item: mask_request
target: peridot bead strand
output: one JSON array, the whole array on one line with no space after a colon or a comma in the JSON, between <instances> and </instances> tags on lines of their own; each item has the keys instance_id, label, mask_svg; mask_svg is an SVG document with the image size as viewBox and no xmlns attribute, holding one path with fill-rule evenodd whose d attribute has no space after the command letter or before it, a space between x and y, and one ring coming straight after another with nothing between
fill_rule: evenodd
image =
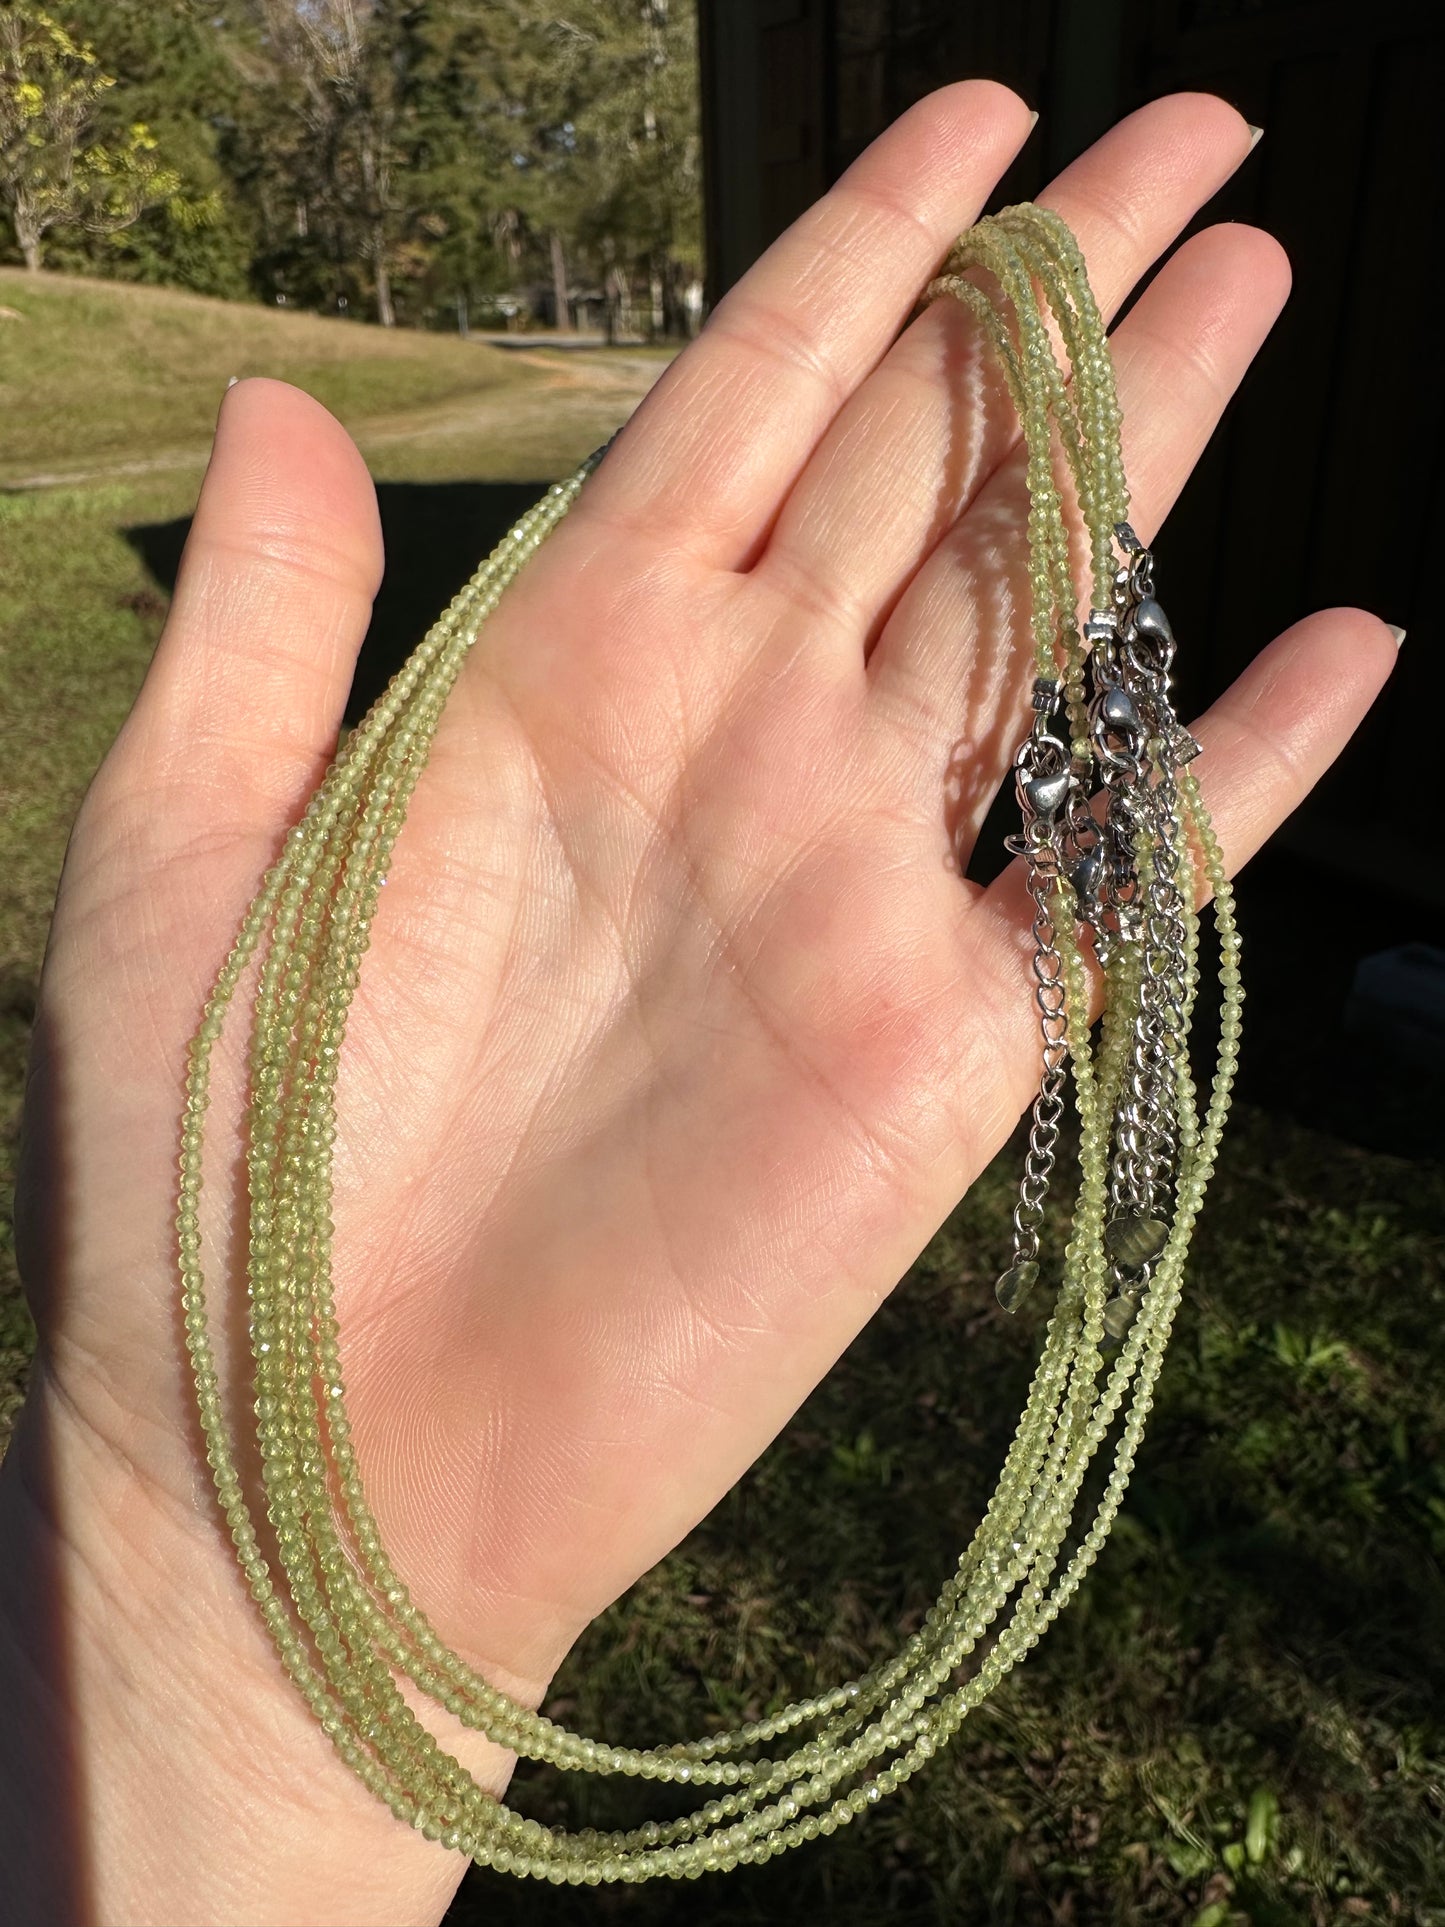
<instances>
[{"instance_id":1,"label":"peridot bead strand","mask_svg":"<svg viewBox=\"0 0 1445 1927\"><path fill-rule=\"evenodd\" d=\"M312 1337L301 1315L295 1257L300 1238L296 1175L311 1118L310 1103L295 1112L278 1148L273 1202L276 1248L287 1256L275 1269L275 1291L269 1305L279 1342L275 1349L292 1370L280 1381L273 1370L266 1381L281 1414L282 1451L263 1452L272 1521L287 1564L294 1599L328 1665L333 1683L355 1720L367 1726L380 1718L381 1750L391 1769L413 1793L421 1787L435 1805L446 1799L436 1744L410 1713L365 1633L363 1605L332 1523L314 1404L309 1395L309 1376L329 1364L320 1326ZM381 775L371 794L376 817L385 815L390 791L406 767L411 743L429 715L416 705L389 736ZM298 1061L308 1064L317 1045L323 981L315 976L298 1025ZM352 841L339 903L364 883L364 837ZM327 893L341 864L342 846L338 836L326 860L315 867L314 888ZM293 1010L307 975L304 961L294 960L288 983L288 1002ZM275 941L278 950L301 921L299 891L296 924L288 928L278 919ZM257 1031L278 1014L266 1005L264 988L257 1007ZM321 1379L328 1394L339 1400L341 1383L334 1370ZM314 1102L320 1077L314 1077L309 1097ZM316 1587L312 1558L323 1583Z\"/></svg>"},{"instance_id":2,"label":"peridot bead strand","mask_svg":"<svg viewBox=\"0 0 1445 1927\"><path fill-rule=\"evenodd\" d=\"M1058 1298L1006 1463L979 1526L918 1632L860 1680L801 1699L741 1728L665 1747L617 1747L568 1732L494 1688L442 1642L392 1566L370 1510L351 1438L332 1285L330 1164L337 1074L349 1010L391 855L451 686L483 620L581 488L591 461L525 515L451 604L342 751L265 880L209 998L190 1052L177 1221L185 1328L209 1462L239 1560L286 1666L347 1764L402 1819L486 1865L561 1885L687 1877L757 1862L845 1825L906 1782L1034 1644L1073 1592L1107 1536L1137 1450L1178 1297L1185 1253L1228 1106L1239 1033L1238 939L1221 858L1191 774L1182 772L1166 840L1181 855L1192 832L1217 906L1224 1002L1219 1058L1202 1127L1187 1052L1173 1052L1168 1102L1179 1149L1175 1219L1138 1315L1106 1372L1101 1347L1111 1121L1120 1095L1141 968L1138 945L1122 945L1106 973L1106 1010L1096 1048L1087 1019L1087 979L1067 885L1055 906L1080 1138L1080 1190ZM1028 571L1038 672L1063 682L1077 755L1086 753L1082 637L1063 497L1055 479L1055 435L1089 534L1095 606L1107 606L1112 584L1112 528L1127 512L1111 361L1078 248L1059 217L1022 206L965 235L929 291L963 299L981 320L1023 424L1030 498ZM239 984L255 965L248 1141L250 1319L263 1484L289 1606L272 1585L226 1434L208 1329L200 1234L201 1150L213 1051ZM485 1794L413 1714L396 1676L516 1753L575 1770L711 1785L719 1795L673 1821L574 1836L538 1825ZM1082 1481L1128 1403L1094 1521L1065 1555ZM1184 911L1186 1029L1197 983L1198 917ZM992 300L963 274L974 265L994 275L1013 315L1016 338ZM744 1757L803 1727L814 1731L777 1757ZM1070 364L1066 382L1044 323L1051 309ZM975 1672L957 1685L957 1669L983 1648Z\"/></svg>"},{"instance_id":3,"label":"peridot bead strand","mask_svg":"<svg viewBox=\"0 0 1445 1927\"><path fill-rule=\"evenodd\" d=\"M397 683L343 751L328 783L334 792L330 807L320 810L322 823L333 820L352 788L351 775L365 750L374 751L376 742L402 706L407 684L416 680L419 666L415 656L398 678ZM307 833L305 824L290 840L281 860L268 878L267 886L248 919L238 949L245 949L247 956L254 947L266 917L281 897L300 854L300 843ZM203 1066L197 1080L199 1088L204 1092L208 1078L204 1066L219 1030L222 1012L231 995L239 972L234 954L222 976L197 1039ZM199 1194L199 1137L198 1129L183 1148L188 1155L183 1157L183 1194L193 1201ZM253 1590L270 1600L269 1579L264 1562L252 1553L251 1559ZM229 1502L228 1518L239 1503L239 1487L233 1477L227 1481L222 1497ZM193 1264L187 1281L188 1297L199 1301L199 1268ZM478 575L482 594L486 596L486 581L497 574L495 560L491 560ZM218 1409L203 1413L203 1423L208 1417L214 1422L207 1429L220 1434ZM197 1370L214 1376L214 1363L205 1356L198 1361ZM204 1338L204 1314L202 1308L190 1325ZM447 627L457 608L456 603L438 627ZM248 1550L254 1547L254 1532L245 1534ZM213 1440L210 1447L213 1465L217 1454L217 1446ZM457 599L465 610L468 598L465 593ZM219 1454L229 1458L222 1441ZM581 483L579 474L570 493ZM232 1523L240 1528L242 1521L237 1517ZM324 789L316 801L320 804L325 794ZM307 1680L314 1678L307 1667ZM259 1008L268 1010L264 1002ZM488 599L495 601L495 592Z\"/></svg>"},{"instance_id":4,"label":"peridot bead strand","mask_svg":"<svg viewBox=\"0 0 1445 1927\"><path fill-rule=\"evenodd\" d=\"M1083 655L1077 620L1077 601L1061 499L1053 485L1047 417L1054 415L1090 538L1095 606L1107 608L1111 600L1113 527L1127 517L1128 497L1118 445L1119 410L1102 326L1077 247L1064 224L1043 209L1010 208L961 237L925 294L948 293L964 301L981 320L1004 369L1029 449L1029 534L1031 594L1038 675L1057 675L1056 650L1063 648L1062 670L1076 757L1087 753L1083 697ZM1071 357L1071 385L1079 397L1077 411L1057 365L1032 294L1030 272L1037 271ZM1020 338L1017 348L983 291L963 277L971 265L993 272L1014 310Z\"/></svg>"},{"instance_id":5,"label":"peridot bead strand","mask_svg":"<svg viewBox=\"0 0 1445 1927\"><path fill-rule=\"evenodd\" d=\"M1045 284L1063 333L1073 369L1087 369L1087 378L1081 385L1091 416L1090 445L1094 460L1089 477L1094 510L1084 509L1091 533L1095 605L1106 608L1113 565L1110 535L1114 525L1128 519L1129 499L1119 438L1122 419L1103 325L1076 239L1065 223L1054 212L1030 206L1004 208L997 218Z\"/></svg>"}]
</instances>

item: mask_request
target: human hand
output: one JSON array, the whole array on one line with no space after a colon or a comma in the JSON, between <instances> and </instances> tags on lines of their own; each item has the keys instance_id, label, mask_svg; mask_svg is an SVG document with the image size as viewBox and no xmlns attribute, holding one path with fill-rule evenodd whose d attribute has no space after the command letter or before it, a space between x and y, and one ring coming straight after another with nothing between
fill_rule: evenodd
<instances>
[{"instance_id":1,"label":"human hand","mask_svg":"<svg viewBox=\"0 0 1445 1927\"><path fill-rule=\"evenodd\" d=\"M1018 1119L1038 1076L1019 876L979 890L958 873L1022 728L1031 673L1017 425L967 315L940 301L894 339L953 236L970 224L1029 128L1023 104L1001 87L965 82L915 107L768 253L654 388L570 514L488 622L451 699L399 845L348 1028L335 1165L339 1318L355 1444L389 1552L441 1634L507 1689L534 1700L581 1627L682 1536L749 1464L853 1336ZM381 560L373 493L355 447L316 403L276 383L245 382L228 395L170 619L146 684L77 821L45 970L20 1232L43 1345L16 1466L52 1459L92 1691L70 1693L86 1751L123 1725L105 1664L115 1625L170 1668L181 1735L166 1760L154 1691L131 1708L131 1751L194 1840L188 1856L137 1872L121 1788L99 1809L109 1917L416 1919L439 1914L461 1866L373 1811L315 1730L263 1640L206 1487L175 1311L174 1163L186 1043L246 902L328 760ZM1284 299L1289 272L1274 241L1235 225L1196 236L1158 277L1114 338L1135 527L1150 540ZM1256 849L1338 752L1395 660L1390 634L1370 615L1334 610L1282 636L1199 724L1201 782L1232 866ZM1126 120L1040 196L1074 227L1106 315L1248 151L1245 124L1218 100L1181 95ZM240 1255L222 1178L205 1250L214 1292L239 1300ZM240 1016L215 1096L220 1174L234 1166L242 1085ZM255 1868L227 1829L228 1788L265 1819ZM448 1743L499 1786L506 1764L472 1735ZM24 1512L10 1468L3 1531Z\"/></svg>"}]
</instances>

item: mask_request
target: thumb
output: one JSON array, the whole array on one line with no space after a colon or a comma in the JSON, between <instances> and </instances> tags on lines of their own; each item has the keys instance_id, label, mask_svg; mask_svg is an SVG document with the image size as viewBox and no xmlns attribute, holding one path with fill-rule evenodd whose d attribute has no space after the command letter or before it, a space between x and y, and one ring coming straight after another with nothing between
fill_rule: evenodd
<instances>
[{"instance_id":1,"label":"thumb","mask_svg":"<svg viewBox=\"0 0 1445 1927\"><path fill-rule=\"evenodd\" d=\"M298 810L332 752L358 652L381 575L382 547L375 491L361 456L343 427L316 400L282 382L249 379L230 388L222 402L213 451L181 563L172 610L137 703L106 765L108 782L147 799L157 834L146 843L161 860L200 831L210 847L233 839L238 845L273 844L279 826Z\"/></svg>"},{"instance_id":2,"label":"thumb","mask_svg":"<svg viewBox=\"0 0 1445 1927\"><path fill-rule=\"evenodd\" d=\"M227 392L167 625L134 708L90 788L72 833L45 962L27 1102L25 1169L27 1271L38 1296L71 1268L66 1252L107 1249L114 1274L167 1278L172 1201L162 1185L143 1211L136 1206L136 1174L172 1165L186 1051L207 988L263 872L331 754L382 563L376 497L362 458L344 429L312 398L280 382L254 380ZM84 1194L64 1205L61 1162L92 1173Z\"/></svg>"}]
</instances>

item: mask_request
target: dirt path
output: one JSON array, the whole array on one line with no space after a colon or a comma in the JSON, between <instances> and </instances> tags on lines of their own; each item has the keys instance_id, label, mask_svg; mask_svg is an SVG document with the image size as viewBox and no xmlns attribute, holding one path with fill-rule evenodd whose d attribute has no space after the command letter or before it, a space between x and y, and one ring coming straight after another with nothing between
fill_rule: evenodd
<instances>
[{"instance_id":1,"label":"dirt path","mask_svg":"<svg viewBox=\"0 0 1445 1927\"><path fill-rule=\"evenodd\" d=\"M492 431L511 444L525 437L532 426L554 428L559 405L583 420L596 420L601 434L627 417L668 365L660 356L613 351L604 358L579 351L566 354L515 349L514 360L541 371L543 378L522 388L485 389L417 409L359 419L348 425L363 452L404 442L440 442L450 438L483 436ZM38 471L5 478L5 489L34 490L135 477L205 466L210 446L197 444L138 458L113 460L82 467Z\"/></svg>"},{"instance_id":2,"label":"dirt path","mask_svg":"<svg viewBox=\"0 0 1445 1927\"><path fill-rule=\"evenodd\" d=\"M525 439L531 426L554 427L559 405L576 417L615 426L629 414L668 365L657 356L614 354L604 361L581 353L512 351L516 360L543 372L543 379L520 390L487 391L391 416L378 416L356 424L353 431L363 452L399 442L436 441L495 432L514 444Z\"/></svg>"}]
</instances>

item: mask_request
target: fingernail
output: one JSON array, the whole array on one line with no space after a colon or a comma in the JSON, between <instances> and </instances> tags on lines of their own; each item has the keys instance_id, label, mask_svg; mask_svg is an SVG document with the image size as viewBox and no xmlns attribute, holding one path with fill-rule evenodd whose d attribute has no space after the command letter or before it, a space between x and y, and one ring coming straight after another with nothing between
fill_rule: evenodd
<instances>
[{"instance_id":1,"label":"fingernail","mask_svg":"<svg viewBox=\"0 0 1445 1927\"><path fill-rule=\"evenodd\" d=\"M1247 123L1250 138L1248 151L1252 152L1262 137L1264 132L1263 127Z\"/></svg>"},{"instance_id":2,"label":"fingernail","mask_svg":"<svg viewBox=\"0 0 1445 1927\"><path fill-rule=\"evenodd\" d=\"M1386 626L1395 639L1396 648L1399 649L1406 637L1406 630L1402 627L1387 622Z\"/></svg>"},{"instance_id":3,"label":"fingernail","mask_svg":"<svg viewBox=\"0 0 1445 1927\"><path fill-rule=\"evenodd\" d=\"M1039 110L1032 110L1030 117L1030 132L1038 123L1040 116Z\"/></svg>"},{"instance_id":4,"label":"fingernail","mask_svg":"<svg viewBox=\"0 0 1445 1927\"><path fill-rule=\"evenodd\" d=\"M227 390L237 385L240 378L233 375L227 380Z\"/></svg>"}]
</instances>

